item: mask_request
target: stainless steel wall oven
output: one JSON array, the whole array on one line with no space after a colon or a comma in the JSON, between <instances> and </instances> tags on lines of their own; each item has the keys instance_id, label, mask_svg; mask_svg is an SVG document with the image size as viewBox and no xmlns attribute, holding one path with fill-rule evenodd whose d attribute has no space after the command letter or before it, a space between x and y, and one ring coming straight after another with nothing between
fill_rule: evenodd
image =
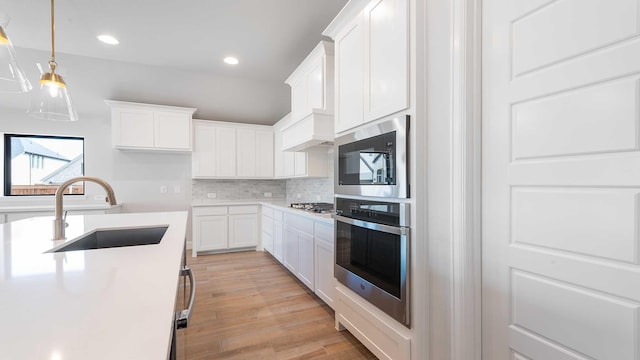
<instances>
[{"instance_id":1,"label":"stainless steel wall oven","mask_svg":"<svg viewBox=\"0 0 640 360\"><path fill-rule=\"evenodd\" d=\"M409 116L401 116L354 132L340 137L335 140L335 194L405 198L410 198L410 192L408 166L408 146Z\"/></svg>"},{"instance_id":2,"label":"stainless steel wall oven","mask_svg":"<svg viewBox=\"0 0 640 360\"><path fill-rule=\"evenodd\" d=\"M409 225L409 204L336 197L335 229L336 237L336 248L334 274L337 280L406 326L410 326L409 287L410 232Z\"/></svg>"}]
</instances>

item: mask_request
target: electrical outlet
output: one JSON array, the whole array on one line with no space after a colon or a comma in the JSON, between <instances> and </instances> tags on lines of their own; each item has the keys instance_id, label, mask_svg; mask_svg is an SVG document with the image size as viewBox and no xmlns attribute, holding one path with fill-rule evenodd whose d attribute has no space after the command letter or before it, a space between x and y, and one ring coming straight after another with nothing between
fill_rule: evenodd
<instances>
[{"instance_id":1,"label":"electrical outlet","mask_svg":"<svg viewBox=\"0 0 640 360\"><path fill-rule=\"evenodd\" d=\"M164 185L163 185L161 186L160 187L160 193L167 193L168 191L168 187Z\"/></svg>"},{"instance_id":2,"label":"electrical outlet","mask_svg":"<svg viewBox=\"0 0 640 360\"><path fill-rule=\"evenodd\" d=\"M217 194L215 193L207 193L207 198L216 198L217 196Z\"/></svg>"},{"instance_id":3,"label":"electrical outlet","mask_svg":"<svg viewBox=\"0 0 640 360\"><path fill-rule=\"evenodd\" d=\"M266 198L272 197L272 193L270 192L265 192L264 195L264 197L268 197Z\"/></svg>"},{"instance_id":4,"label":"electrical outlet","mask_svg":"<svg viewBox=\"0 0 640 360\"><path fill-rule=\"evenodd\" d=\"M297 193L296 196L296 198L300 199L301 198L301 194L299 193Z\"/></svg>"},{"instance_id":5,"label":"electrical outlet","mask_svg":"<svg viewBox=\"0 0 640 360\"><path fill-rule=\"evenodd\" d=\"M174 185L174 193L181 193L181 186L179 185Z\"/></svg>"},{"instance_id":6,"label":"electrical outlet","mask_svg":"<svg viewBox=\"0 0 640 360\"><path fill-rule=\"evenodd\" d=\"M321 201L321 197L320 195L316 195L315 198L316 202L320 202Z\"/></svg>"}]
</instances>

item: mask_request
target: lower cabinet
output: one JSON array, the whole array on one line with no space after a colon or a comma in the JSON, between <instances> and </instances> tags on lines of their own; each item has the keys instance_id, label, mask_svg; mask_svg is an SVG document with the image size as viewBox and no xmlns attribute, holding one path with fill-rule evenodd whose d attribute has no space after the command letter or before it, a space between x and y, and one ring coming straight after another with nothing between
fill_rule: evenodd
<instances>
[{"instance_id":1,"label":"lower cabinet","mask_svg":"<svg viewBox=\"0 0 640 360\"><path fill-rule=\"evenodd\" d=\"M332 308L334 308L335 289L336 283L333 273L334 261L334 225L329 222L314 219L310 216L303 216L280 210L275 206L262 206L262 243L264 251L269 252L303 283Z\"/></svg>"},{"instance_id":2,"label":"lower cabinet","mask_svg":"<svg viewBox=\"0 0 640 360\"><path fill-rule=\"evenodd\" d=\"M219 251L255 248L258 244L259 235L258 232L258 205L240 205L236 206L216 206L194 207L192 212L193 216L193 256L196 256L198 251Z\"/></svg>"},{"instance_id":3,"label":"lower cabinet","mask_svg":"<svg viewBox=\"0 0 640 360\"><path fill-rule=\"evenodd\" d=\"M284 232L284 244L283 265L290 271L297 276L298 268L298 232L294 229L290 228L286 228Z\"/></svg>"},{"instance_id":4,"label":"lower cabinet","mask_svg":"<svg viewBox=\"0 0 640 360\"><path fill-rule=\"evenodd\" d=\"M281 262L283 261L284 245L284 240L283 217L283 212L278 210L274 209L273 214L273 255L277 260Z\"/></svg>"},{"instance_id":5,"label":"lower cabinet","mask_svg":"<svg viewBox=\"0 0 640 360\"><path fill-rule=\"evenodd\" d=\"M336 281L334 277L334 240L333 225L323 224L316 222L314 226L315 280L315 294L319 297L332 308L334 308L334 303L336 287Z\"/></svg>"}]
</instances>

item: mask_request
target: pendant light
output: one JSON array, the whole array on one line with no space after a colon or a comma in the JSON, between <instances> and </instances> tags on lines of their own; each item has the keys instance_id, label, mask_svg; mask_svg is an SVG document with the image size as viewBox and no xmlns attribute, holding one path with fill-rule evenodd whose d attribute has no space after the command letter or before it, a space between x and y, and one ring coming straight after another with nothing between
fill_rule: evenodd
<instances>
[{"instance_id":1,"label":"pendant light","mask_svg":"<svg viewBox=\"0 0 640 360\"><path fill-rule=\"evenodd\" d=\"M6 32L6 28L9 21L9 17L3 14L0 14L0 92L17 92L17 93L30 91L32 88L31 84L18 64L16 59L15 50Z\"/></svg>"},{"instance_id":2,"label":"pendant light","mask_svg":"<svg viewBox=\"0 0 640 360\"><path fill-rule=\"evenodd\" d=\"M54 13L54 0L51 0L51 58L48 63L50 71L42 74L39 82L40 86L32 100L31 105L28 112L31 116L42 119L60 121L74 121L78 120L77 114L74 108L65 82L61 76L55 72L57 67L57 63L55 59L55 36Z\"/></svg>"}]
</instances>

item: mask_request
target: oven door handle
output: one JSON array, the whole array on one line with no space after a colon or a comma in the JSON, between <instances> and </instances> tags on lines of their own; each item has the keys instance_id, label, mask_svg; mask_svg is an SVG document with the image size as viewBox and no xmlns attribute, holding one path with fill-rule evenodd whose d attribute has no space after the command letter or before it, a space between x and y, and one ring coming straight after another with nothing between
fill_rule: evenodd
<instances>
[{"instance_id":1,"label":"oven door handle","mask_svg":"<svg viewBox=\"0 0 640 360\"><path fill-rule=\"evenodd\" d=\"M336 221L338 221L352 225L372 230L398 235L407 235L407 228L403 227L398 227L381 224L354 219L334 214L333 217Z\"/></svg>"},{"instance_id":2,"label":"oven door handle","mask_svg":"<svg viewBox=\"0 0 640 360\"><path fill-rule=\"evenodd\" d=\"M187 328L193 311L194 301L195 299L196 285L192 269L186 266L180 270L181 276L185 276L189 277L190 285L190 293L188 305L188 308L180 311L176 311L176 325L177 329Z\"/></svg>"}]
</instances>

